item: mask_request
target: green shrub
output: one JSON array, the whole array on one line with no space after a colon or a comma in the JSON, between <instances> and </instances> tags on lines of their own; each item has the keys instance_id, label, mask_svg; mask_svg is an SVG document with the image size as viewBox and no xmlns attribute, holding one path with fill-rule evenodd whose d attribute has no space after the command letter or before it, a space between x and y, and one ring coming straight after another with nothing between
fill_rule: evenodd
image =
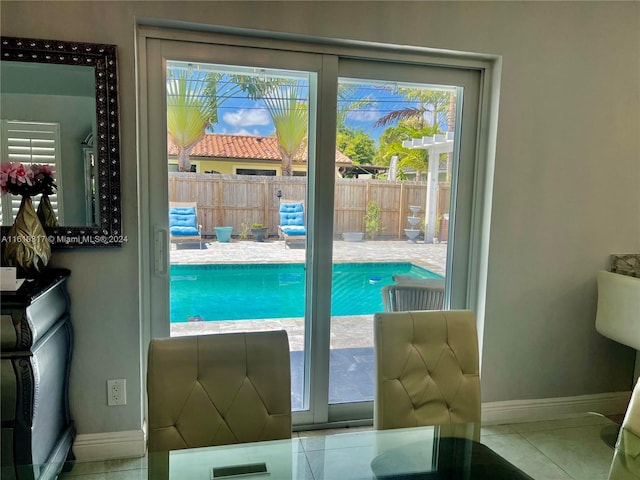
<instances>
[{"instance_id":1,"label":"green shrub","mask_svg":"<svg viewBox=\"0 0 640 480\"><path fill-rule=\"evenodd\" d=\"M368 202L366 209L366 213L364 217L365 229L366 234L368 239L374 239L376 235L384 229L381 220L381 210L374 199Z\"/></svg>"},{"instance_id":2,"label":"green shrub","mask_svg":"<svg viewBox=\"0 0 640 480\"><path fill-rule=\"evenodd\" d=\"M242 222L241 225L241 231L239 235L239 239L244 240L248 238L248 236L250 229L249 225L246 223Z\"/></svg>"}]
</instances>

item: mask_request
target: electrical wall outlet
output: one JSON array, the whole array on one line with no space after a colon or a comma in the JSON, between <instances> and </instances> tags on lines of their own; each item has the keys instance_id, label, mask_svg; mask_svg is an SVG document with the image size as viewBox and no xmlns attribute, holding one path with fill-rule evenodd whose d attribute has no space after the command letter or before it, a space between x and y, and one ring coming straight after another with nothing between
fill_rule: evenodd
<instances>
[{"instance_id":1,"label":"electrical wall outlet","mask_svg":"<svg viewBox=\"0 0 640 480\"><path fill-rule=\"evenodd\" d=\"M114 379L112 380L107 380L107 405L110 406L126 405L126 379Z\"/></svg>"}]
</instances>

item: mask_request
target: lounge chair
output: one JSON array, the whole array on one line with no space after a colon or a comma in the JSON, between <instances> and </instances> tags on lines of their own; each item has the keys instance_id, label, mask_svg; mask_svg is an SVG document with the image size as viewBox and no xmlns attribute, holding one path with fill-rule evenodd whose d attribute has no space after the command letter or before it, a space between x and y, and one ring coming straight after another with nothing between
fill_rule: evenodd
<instances>
[{"instance_id":1,"label":"lounge chair","mask_svg":"<svg viewBox=\"0 0 640 480\"><path fill-rule=\"evenodd\" d=\"M306 242L306 236L304 204L303 201L281 200L279 209L280 223L278 229L280 237L284 239L285 247L291 242L298 241Z\"/></svg>"},{"instance_id":2,"label":"lounge chair","mask_svg":"<svg viewBox=\"0 0 640 480\"><path fill-rule=\"evenodd\" d=\"M202 248L202 225L198 224L197 213L197 204L194 202L170 202L169 207L169 221L170 239L171 243L176 243L198 242L201 250Z\"/></svg>"}]
</instances>

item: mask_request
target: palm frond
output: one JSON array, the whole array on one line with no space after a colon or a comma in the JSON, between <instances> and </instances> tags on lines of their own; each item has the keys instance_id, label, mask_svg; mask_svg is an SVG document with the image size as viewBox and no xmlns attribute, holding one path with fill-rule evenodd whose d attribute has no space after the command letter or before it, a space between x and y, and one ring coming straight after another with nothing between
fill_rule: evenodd
<instances>
[{"instance_id":1,"label":"palm frond","mask_svg":"<svg viewBox=\"0 0 640 480\"><path fill-rule=\"evenodd\" d=\"M344 126L348 112L365 108L378 104L373 95L368 95L363 98L358 98L360 95L360 91L363 87L362 85L347 83L338 83L337 124L338 128Z\"/></svg>"},{"instance_id":2,"label":"palm frond","mask_svg":"<svg viewBox=\"0 0 640 480\"><path fill-rule=\"evenodd\" d=\"M424 113L420 109L413 107L410 107L399 110L393 111L379 118L374 124L374 128L387 126L387 125L404 120L407 120L413 118L418 118Z\"/></svg>"},{"instance_id":3,"label":"palm frond","mask_svg":"<svg viewBox=\"0 0 640 480\"><path fill-rule=\"evenodd\" d=\"M286 86L279 85L272 88L262 99L268 112L271 116L275 127L279 145L285 153L289 156L293 155L298 149L302 141L307 134L308 114L307 104L301 101L303 92L300 82Z\"/></svg>"}]
</instances>

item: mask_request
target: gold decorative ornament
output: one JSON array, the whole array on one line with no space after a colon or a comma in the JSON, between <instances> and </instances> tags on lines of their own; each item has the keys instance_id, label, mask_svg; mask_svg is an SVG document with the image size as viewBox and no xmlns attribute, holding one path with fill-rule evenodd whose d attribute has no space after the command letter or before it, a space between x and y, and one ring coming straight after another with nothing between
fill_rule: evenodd
<instances>
[{"instance_id":1,"label":"gold decorative ornament","mask_svg":"<svg viewBox=\"0 0 640 480\"><path fill-rule=\"evenodd\" d=\"M40 202L37 211L37 215L43 227L58 227L58 221L52 206L48 195L42 194Z\"/></svg>"},{"instance_id":2,"label":"gold decorative ornament","mask_svg":"<svg viewBox=\"0 0 640 480\"><path fill-rule=\"evenodd\" d=\"M34 209L31 197L24 195L14 222L8 233L7 241L4 245L4 257L7 265L16 267L30 277L42 272L50 260L51 254L51 247L43 227Z\"/></svg>"}]
</instances>

